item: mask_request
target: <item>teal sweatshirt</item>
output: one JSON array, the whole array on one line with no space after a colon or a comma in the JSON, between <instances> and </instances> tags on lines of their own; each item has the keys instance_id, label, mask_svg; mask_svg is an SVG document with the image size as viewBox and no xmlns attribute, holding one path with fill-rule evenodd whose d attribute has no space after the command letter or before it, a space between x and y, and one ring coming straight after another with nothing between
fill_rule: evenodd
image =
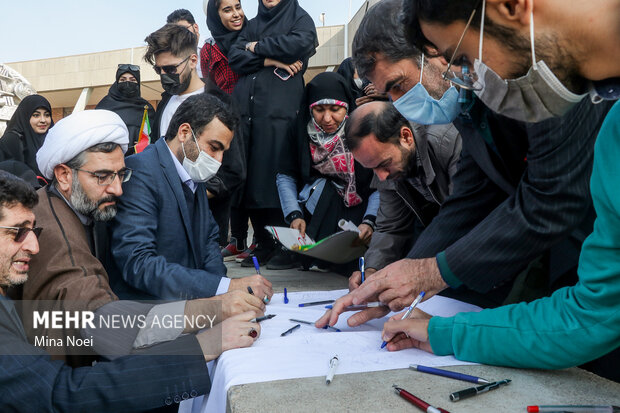
<instances>
[{"instance_id":1,"label":"teal sweatshirt","mask_svg":"<svg viewBox=\"0 0 620 413\"><path fill-rule=\"evenodd\" d=\"M555 291L551 296L527 304L523 303L486 310L476 313L462 313L450 318L432 317L428 329L430 344L435 354L440 355L454 354L457 359L494 365L528 368L558 369L579 365L604 355L620 346L620 101L612 107L604 122L596 142L593 172L591 179L591 192L597 215L593 232L583 244L578 270L579 280L576 285Z\"/></svg>"}]
</instances>

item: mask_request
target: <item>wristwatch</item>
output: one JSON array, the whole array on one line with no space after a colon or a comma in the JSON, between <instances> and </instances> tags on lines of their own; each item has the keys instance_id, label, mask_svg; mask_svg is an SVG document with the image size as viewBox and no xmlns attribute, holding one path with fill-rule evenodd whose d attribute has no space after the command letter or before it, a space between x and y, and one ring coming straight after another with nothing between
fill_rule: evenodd
<instances>
[{"instance_id":1,"label":"wristwatch","mask_svg":"<svg viewBox=\"0 0 620 413\"><path fill-rule=\"evenodd\" d=\"M250 48L250 47L253 42L247 42L245 45L245 50L247 51L251 51Z\"/></svg>"}]
</instances>

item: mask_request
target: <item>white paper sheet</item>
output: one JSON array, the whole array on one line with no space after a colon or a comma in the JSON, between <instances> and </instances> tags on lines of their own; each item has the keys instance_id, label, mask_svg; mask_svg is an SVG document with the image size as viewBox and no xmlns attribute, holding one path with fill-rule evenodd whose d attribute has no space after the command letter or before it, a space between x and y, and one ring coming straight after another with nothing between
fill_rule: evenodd
<instances>
[{"instance_id":1,"label":"white paper sheet","mask_svg":"<svg viewBox=\"0 0 620 413\"><path fill-rule=\"evenodd\" d=\"M323 330L305 324L288 336L280 338L280 334L296 324L290 318L314 322L325 313L324 305L311 307L298 307L298 303L335 299L347 293L347 290L288 293L289 303L283 304L283 294L274 294L265 314L278 314L272 319L261 322L261 335L251 348L227 351L219 357L212 372L212 388L209 396L183 402L178 412L185 413L207 412L212 413L225 412L227 389L234 385L296 378L326 376L331 357L338 355L339 363L336 375L342 374L406 368L411 364L419 364L436 367L456 365L473 364L460 361L451 356L440 357L415 349L392 352L380 348L382 327L387 318L372 321L359 327L349 327L345 322L354 312L343 313L336 326L342 333ZM440 296L435 296L419 305L420 309L432 315L451 316L459 312L480 311L479 307Z\"/></svg>"}]
</instances>

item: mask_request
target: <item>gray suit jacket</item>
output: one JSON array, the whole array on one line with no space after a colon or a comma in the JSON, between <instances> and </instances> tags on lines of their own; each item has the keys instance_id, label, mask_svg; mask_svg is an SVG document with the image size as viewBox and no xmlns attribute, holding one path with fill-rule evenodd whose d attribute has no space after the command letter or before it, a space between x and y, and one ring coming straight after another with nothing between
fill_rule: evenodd
<instances>
[{"instance_id":1,"label":"gray suit jacket","mask_svg":"<svg viewBox=\"0 0 620 413\"><path fill-rule=\"evenodd\" d=\"M416 148L409 176L402 179L379 181L375 175L371 186L378 188L380 195L380 205L376 221L377 226L365 257L367 268L381 269L387 265L404 257L424 228L428 226L439 210L439 207L452 191L452 177L456 170L462 146L461 137L457 130L452 124L427 126L412 124Z\"/></svg>"}]
</instances>

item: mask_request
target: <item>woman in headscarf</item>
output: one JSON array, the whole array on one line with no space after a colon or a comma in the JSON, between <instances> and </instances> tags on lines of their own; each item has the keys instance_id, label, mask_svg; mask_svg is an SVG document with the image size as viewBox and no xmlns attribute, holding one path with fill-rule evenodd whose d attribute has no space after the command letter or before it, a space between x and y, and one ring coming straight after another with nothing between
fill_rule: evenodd
<instances>
[{"instance_id":1,"label":"woman in headscarf","mask_svg":"<svg viewBox=\"0 0 620 413\"><path fill-rule=\"evenodd\" d=\"M339 231L338 222L341 219L352 221L360 231L360 242L369 243L373 230L379 204L379 194L369 187L374 173L355 161L344 136L344 132L349 113L355 108L355 101L344 78L337 73L325 72L316 76L306 87L296 124L291 129L291 136L285 153L290 154L281 164L277 179L277 184L282 210L286 223L317 241Z\"/></svg>"},{"instance_id":2,"label":"woman in headscarf","mask_svg":"<svg viewBox=\"0 0 620 413\"><path fill-rule=\"evenodd\" d=\"M247 20L239 0L208 0L207 9L207 25L213 37L207 40L201 51L201 65L206 76L222 90L231 95L240 76L229 67L227 55L242 29L246 26ZM248 234L248 217L247 212L240 204L240 195L237 191L231 198L230 213L226 215L226 221L223 226L219 221L221 231L220 242L223 246L221 251L224 261L235 259L242 254L240 261L253 251L254 245L247 249L246 241ZM231 238L228 242L228 219L230 219Z\"/></svg>"},{"instance_id":3,"label":"woman in headscarf","mask_svg":"<svg viewBox=\"0 0 620 413\"><path fill-rule=\"evenodd\" d=\"M209 0L207 7L207 25L213 37L207 40L201 51L201 65L205 74L208 73L208 77L221 89L231 95L239 77L229 66L227 55L231 47L246 24L247 20L239 0Z\"/></svg>"},{"instance_id":4,"label":"woman in headscarf","mask_svg":"<svg viewBox=\"0 0 620 413\"><path fill-rule=\"evenodd\" d=\"M47 99L39 95L31 95L24 98L19 105L8 124L5 132L0 141L0 161L9 160L15 160L25 164L39 176L41 175L36 162L36 153L42 145L49 129L54 123L51 114L52 113L50 104Z\"/></svg>"},{"instance_id":5,"label":"woman in headscarf","mask_svg":"<svg viewBox=\"0 0 620 413\"><path fill-rule=\"evenodd\" d=\"M228 54L230 67L241 75L233 94L241 115L241 131L246 147L247 177L242 205L248 209L258 245L253 253L261 264L267 262L275 250L275 242L263 227L266 225L283 225L275 179L279 162L287 155L283 151L289 125L295 120L304 87L303 75L307 67L309 58L315 53L318 44L315 26L311 17L299 5L297 0L259 0L258 15L249 21ZM252 261L250 257L242 262L242 266L253 266Z\"/></svg>"},{"instance_id":6,"label":"woman in headscarf","mask_svg":"<svg viewBox=\"0 0 620 413\"><path fill-rule=\"evenodd\" d=\"M129 145L125 157L135 153L135 146L139 139L145 109L146 107L149 120L149 124L155 117L155 112L151 104L140 96L140 67L132 64L119 64L116 74L116 81L109 89L108 94L97 104L96 109L106 109L114 112L119 115L126 125L129 132Z\"/></svg>"}]
</instances>

